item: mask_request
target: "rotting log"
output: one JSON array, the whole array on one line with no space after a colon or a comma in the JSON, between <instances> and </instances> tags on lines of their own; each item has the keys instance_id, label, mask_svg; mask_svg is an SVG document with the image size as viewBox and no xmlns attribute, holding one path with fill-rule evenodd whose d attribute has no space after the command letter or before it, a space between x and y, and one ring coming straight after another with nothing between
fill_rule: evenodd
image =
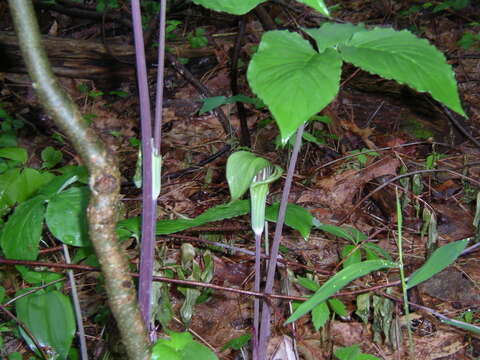
<instances>
[{"instance_id":1,"label":"rotting log","mask_svg":"<svg viewBox=\"0 0 480 360\"><path fill-rule=\"evenodd\" d=\"M48 55L54 74L58 76L72 78L98 80L104 80L134 79L135 75L134 58L134 48L122 37L108 38L108 50L101 41L72 39L49 36L42 36L41 41ZM0 52L2 56L0 60L0 72L11 73L28 73L23 61L17 38L13 32L0 32ZM213 48L191 49L185 44L169 44L169 49L175 56L189 58L215 55ZM149 58L151 63L156 63L154 52Z\"/></svg>"}]
</instances>

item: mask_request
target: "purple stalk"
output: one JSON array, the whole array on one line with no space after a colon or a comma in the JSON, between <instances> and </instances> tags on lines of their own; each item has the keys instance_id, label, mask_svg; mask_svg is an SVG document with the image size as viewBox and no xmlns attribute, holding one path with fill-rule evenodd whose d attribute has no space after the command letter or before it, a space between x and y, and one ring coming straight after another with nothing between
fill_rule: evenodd
<instances>
[{"instance_id":1,"label":"purple stalk","mask_svg":"<svg viewBox=\"0 0 480 360\"><path fill-rule=\"evenodd\" d=\"M159 24L159 33L158 56L157 81L156 94L155 114L154 135L154 146L157 151L160 156L161 134L162 121L163 109L163 96L164 78L165 56L165 35L166 31L165 27L166 21L166 0L161 0L161 6Z\"/></svg>"},{"instance_id":2,"label":"purple stalk","mask_svg":"<svg viewBox=\"0 0 480 360\"><path fill-rule=\"evenodd\" d=\"M276 224L273 242L271 247L270 258L271 259L268 266L266 282L264 293L267 294L272 294L280 242L282 233L286 210L287 205L295 168L299 152L301 146L303 133L305 124L302 124L297 130L295 142L290 160L285 183L282 193L278 216ZM266 350L268 339L270 335L270 309L267 302L263 302L262 313L258 345L259 356L258 359L262 360L266 358Z\"/></svg>"},{"instance_id":3,"label":"purple stalk","mask_svg":"<svg viewBox=\"0 0 480 360\"><path fill-rule=\"evenodd\" d=\"M144 44L139 0L132 0L132 15L135 45L137 77L139 90L141 125L142 151L142 180L143 185L142 198L143 202L140 259L139 282L139 305L142 316L148 329L150 318L150 311L151 287L153 275L153 262L155 238L156 205L157 199L153 198L152 169L152 152L154 147L158 155L160 150L160 138L163 92L164 44L165 32L164 28L165 20L165 0L162 0L162 11L160 17L160 33L159 60L155 123L155 139L152 139L152 124L150 100L148 86Z\"/></svg>"},{"instance_id":4,"label":"purple stalk","mask_svg":"<svg viewBox=\"0 0 480 360\"><path fill-rule=\"evenodd\" d=\"M258 234L255 234L255 265L254 272L255 270L254 285L254 292L260 292L261 270L261 241L262 233ZM254 300L254 321L253 326L254 328L252 341L253 347L253 360L258 360L258 353L259 349L258 344L258 340L260 325L260 300L255 297Z\"/></svg>"}]
</instances>

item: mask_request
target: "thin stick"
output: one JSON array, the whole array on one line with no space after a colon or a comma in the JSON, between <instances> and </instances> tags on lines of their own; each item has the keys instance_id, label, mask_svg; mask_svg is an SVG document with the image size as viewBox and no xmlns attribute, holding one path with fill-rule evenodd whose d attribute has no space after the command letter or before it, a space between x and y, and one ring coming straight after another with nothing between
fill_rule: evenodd
<instances>
[{"instance_id":1,"label":"thin stick","mask_svg":"<svg viewBox=\"0 0 480 360\"><path fill-rule=\"evenodd\" d=\"M71 295L75 311L77 325L79 336L81 355L81 360L88 360L88 354L84 328L82 316L82 312L77 291L74 275L72 270L67 270L67 274L69 279L71 290ZM67 245L63 244L63 250L66 263L70 264L71 261Z\"/></svg>"}]
</instances>

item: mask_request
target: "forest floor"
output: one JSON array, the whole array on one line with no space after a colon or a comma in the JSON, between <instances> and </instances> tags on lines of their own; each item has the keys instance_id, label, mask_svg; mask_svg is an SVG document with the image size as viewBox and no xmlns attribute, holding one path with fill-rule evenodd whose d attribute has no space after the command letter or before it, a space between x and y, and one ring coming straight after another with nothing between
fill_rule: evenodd
<instances>
[{"instance_id":1,"label":"forest floor","mask_svg":"<svg viewBox=\"0 0 480 360\"><path fill-rule=\"evenodd\" d=\"M439 246L466 238L478 239L478 195L479 166L464 166L480 161L480 147L468 137L480 140L480 4L472 0L463 8L451 5L458 2L391 1L336 0L333 15L339 21L408 30L428 40L444 53L455 72L462 102L469 119L463 119L446 112L428 96L348 66L344 66L339 96L322 112L329 122L313 122L306 127L313 140L303 142L289 201L307 209L320 223L338 225L341 221L367 235L368 240L383 248L394 259L398 259L395 185L403 186L409 195L403 196L403 254L407 276L424 263L429 237ZM45 2L35 0L42 32L53 40L49 54L63 89L72 97L102 139L118 157L122 176L122 199L127 219L141 214L140 192L133 185L139 135L139 110L130 29L126 24L129 17L129 1L119 1L120 7L109 12L118 17L96 16L95 5L88 2L73 8L68 1L59 1L56 11ZM224 170L229 151L217 154L229 142L214 111L198 114L205 96L167 62L166 68L161 152L163 156L162 187L157 209L159 219L194 218L210 208L230 201ZM316 331L308 314L289 326L282 325L290 313L288 301L275 302L269 353L276 359L287 359L278 351L293 338L300 359L334 359L334 349L359 344L362 351L382 359L408 359L408 339L402 301L401 287L387 287L399 278L396 271L367 275L349 284L337 298L346 306L346 316L330 315L330 320ZM167 47L214 96L231 96L232 56L239 29L239 18L206 10L188 3L168 13ZM0 108L27 124L19 134L19 144L28 150L28 167L41 168L41 150L50 145L63 152L63 165L80 165L79 158L40 106L14 44L6 45L7 35L13 31L7 3L0 3L0 46L8 56L0 61ZM312 294L298 283L297 277L307 276L321 284L342 267L341 251L348 241L313 228L306 240L295 230L285 227L280 250L288 265L282 268L273 292L303 297ZM409 293L409 301L453 318L480 324L480 253L473 251L461 256L455 263ZM220 349L230 340L251 332L253 299L247 295L215 290L205 302L195 305L190 326L194 338L213 348L221 359L242 359L242 350ZM326 20L312 10L294 1L268 1L262 6L267 12L246 14L237 72L239 93L253 97L245 76L247 64L270 20L277 28L295 31L302 27L316 27ZM480 338L476 335L443 323L427 311L410 306L416 359L480 359ZM254 243L247 216L216 222L157 238L159 263L179 263L180 245L189 239L197 250L205 249L204 240L211 240L254 251ZM102 359L106 350L115 356L113 328L108 318L98 273L81 272L77 277L91 359ZM267 109L245 104L245 115L249 126L252 151L286 170L291 148L280 148L277 127ZM221 251L210 246L214 261L213 284L247 290L253 287L253 256L235 251ZM45 233L38 261L65 262L57 242ZM3 286L10 296L26 285L12 266L1 266ZM363 199L381 184L403 172L432 168L454 170L464 176L449 172L423 173L389 185ZM185 329L177 314L185 297L172 284L169 297L175 313L170 328L180 331ZM19 351L27 358L32 355L20 338L6 332L3 340L6 351ZM148 46L150 88L155 94L155 34ZM240 117L235 103L220 106L235 130L239 133ZM138 262L138 246L133 238L122 244L134 267ZM272 185L268 203L279 201L284 178ZM70 9L85 10L88 16L80 17ZM102 47L104 52L94 52L87 43ZM371 309L361 305L365 298L372 302ZM58 38L72 40L70 44L56 43ZM9 321L0 311L0 323ZM368 150L367 154L353 156L355 152ZM444 9L434 7L446 3Z\"/></svg>"}]
</instances>

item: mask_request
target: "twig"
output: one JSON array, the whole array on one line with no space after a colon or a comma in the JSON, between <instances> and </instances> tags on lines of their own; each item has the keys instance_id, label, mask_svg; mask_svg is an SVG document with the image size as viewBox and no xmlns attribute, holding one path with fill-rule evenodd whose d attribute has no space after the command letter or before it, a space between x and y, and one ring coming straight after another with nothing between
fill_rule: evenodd
<instances>
[{"instance_id":1,"label":"twig","mask_svg":"<svg viewBox=\"0 0 480 360\"><path fill-rule=\"evenodd\" d=\"M231 292L251 296L268 299L275 299L293 301L304 301L309 299L306 297L293 296L277 294L267 294L259 292L249 291L235 288L225 287L209 283L198 282L187 280L174 279L154 276L152 281L164 282L189 286L196 286L210 288L221 291ZM0 264L17 265L21 265L34 267L38 266L56 268L98 272L102 270L100 268L83 265L59 263L51 263L35 261L3 259L0 258ZM400 285L400 281L391 282L391 283L350 291L339 292L331 296L335 297L349 296L373 291L384 288L397 286ZM31 290L32 293L42 288L65 279L60 279L53 282ZM138 277L138 273L129 273L133 277ZM14 300L12 299L6 304L10 304Z\"/></svg>"},{"instance_id":2,"label":"twig","mask_svg":"<svg viewBox=\"0 0 480 360\"><path fill-rule=\"evenodd\" d=\"M408 301L408 305L413 307L427 312L431 314L439 319L443 322L449 322L458 324L461 328L462 325L468 325L473 327L477 329L478 333L480 333L480 327L474 325L469 323L468 324L464 322L449 318L435 310L412 302ZM401 299L399 299L391 295L381 292L377 292L378 295L388 298L396 302L402 303L404 301Z\"/></svg>"},{"instance_id":3,"label":"twig","mask_svg":"<svg viewBox=\"0 0 480 360\"><path fill-rule=\"evenodd\" d=\"M480 148L480 141L477 140L455 117L451 112L445 105L441 104L440 106L447 117L462 134L471 141L478 147Z\"/></svg>"},{"instance_id":4,"label":"twig","mask_svg":"<svg viewBox=\"0 0 480 360\"><path fill-rule=\"evenodd\" d=\"M230 73L231 81L231 90L233 96L238 95L239 91L238 90L238 60L239 60L242 42L245 34L245 17L241 17L239 21L239 29L237 37L235 42L232 59L231 68L231 75ZM251 147L250 135L248 127L245 105L242 102L238 101L236 103L237 110L240 123L240 145L242 146Z\"/></svg>"}]
</instances>

